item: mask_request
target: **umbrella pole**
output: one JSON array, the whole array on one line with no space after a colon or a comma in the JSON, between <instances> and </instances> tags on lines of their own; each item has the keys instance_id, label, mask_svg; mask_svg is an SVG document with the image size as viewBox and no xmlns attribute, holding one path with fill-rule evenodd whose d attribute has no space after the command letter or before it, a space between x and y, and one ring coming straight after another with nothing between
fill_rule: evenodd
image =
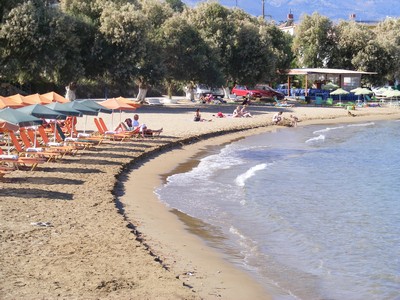
<instances>
[{"instance_id":1,"label":"umbrella pole","mask_svg":"<svg viewBox=\"0 0 400 300\"><path fill-rule=\"evenodd\" d=\"M87 116L86 114L85 117L84 130L83 132L85 135L86 131L87 117Z\"/></svg>"},{"instance_id":2,"label":"umbrella pole","mask_svg":"<svg viewBox=\"0 0 400 300\"><path fill-rule=\"evenodd\" d=\"M38 126L35 126L35 131L34 144L34 148L38 147L37 146L37 134Z\"/></svg>"},{"instance_id":3,"label":"umbrella pole","mask_svg":"<svg viewBox=\"0 0 400 300\"><path fill-rule=\"evenodd\" d=\"M53 138L55 144L56 141L56 131L57 121L55 118L54 123L54 137Z\"/></svg>"}]
</instances>

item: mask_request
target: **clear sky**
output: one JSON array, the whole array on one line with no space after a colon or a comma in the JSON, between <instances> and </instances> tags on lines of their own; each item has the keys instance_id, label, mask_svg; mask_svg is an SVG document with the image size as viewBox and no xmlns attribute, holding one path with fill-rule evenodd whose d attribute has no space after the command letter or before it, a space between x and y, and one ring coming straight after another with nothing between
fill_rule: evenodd
<instances>
[{"instance_id":1,"label":"clear sky","mask_svg":"<svg viewBox=\"0 0 400 300\"><path fill-rule=\"evenodd\" d=\"M348 20L351 13L356 15L356 19L360 21L380 21L388 16L393 17L400 18L400 0L311 0L264 0L265 14L266 18L271 18L278 22L286 20L287 14L291 11L294 15L295 21L298 21L302 14L311 14L316 11L322 15L326 16L333 20L337 20L341 19ZM262 15L262 0L219 0L219 4L232 8L236 6L244 10L250 14L256 16ZM196 0L183 0L184 3L193 6L202 1Z\"/></svg>"}]
</instances>

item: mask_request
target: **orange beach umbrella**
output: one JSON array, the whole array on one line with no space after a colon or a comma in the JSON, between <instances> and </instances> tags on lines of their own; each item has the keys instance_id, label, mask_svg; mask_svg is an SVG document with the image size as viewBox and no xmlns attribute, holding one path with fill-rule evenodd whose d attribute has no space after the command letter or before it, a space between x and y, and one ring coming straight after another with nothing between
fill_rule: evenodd
<instances>
[{"instance_id":1,"label":"orange beach umbrella","mask_svg":"<svg viewBox=\"0 0 400 300\"><path fill-rule=\"evenodd\" d=\"M23 106L23 105L18 103L11 99L7 97L0 96L0 109L7 107L14 108L18 108Z\"/></svg>"},{"instance_id":2,"label":"orange beach umbrella","mask_svg":"<svg viewBox=\"0 0 400 300\"><path fill-rule=\"evenodd\" d=\"M16 94L14 95L6 97L10 99L16 103L21 105L22 106L27 105L26 103L25 105L24 99L25 97L20 94Z\"/></svg>"},{"instance_id":3,"label":"orange beach umbrella","mask_svg":"<svg viewBox=\"0 0 400 300\"><path fill-rule=\"evenodd\" d=\"M140 104L132 100L130 100L121 96L115 99L118 100L136 108L140 107Z\"/></svg>"},{"instance_id":4,"label":"orange beach umbrella","mask_svg":"<svg viewBox=\"0 0 400 300\"><path fill-rule=\"evenodd\" d=\"M57 102L62 103L70 102L69 100L64 97L53 91L51 92L49 92L41 95L49 99L53 102Z\"/></svg>"},{"instance_id":5,"label":"orange beach umbrella","mask_svg":"<svg viewBox=\"0 0 400 300\"><path fill-rule=\"evenodd\" d=\"M37 93L35 94L29 95L24 97L24 103L28 105L37 104L48 104L52 102L51 100Z\"/></svg>"},{"instance_id":6,"label":"orange beach umbrella","mask_svg":"<svg viewBox=\"0 0 400 300\"><path fill-rule=\"evenodd\" d=\"M112 110L113 112L116 110L120 112L120 123L121 121L121 112L124 111L132 111L136 110L136 107L130 106L132 105L127 104L120 100L113 98L111 98L109 99L98 103L101 105L107 108ZM111 123L112 121L111 128L113 128L113 115L115 114L112 114L112 118Z\"/></svg>"}]
</instances>

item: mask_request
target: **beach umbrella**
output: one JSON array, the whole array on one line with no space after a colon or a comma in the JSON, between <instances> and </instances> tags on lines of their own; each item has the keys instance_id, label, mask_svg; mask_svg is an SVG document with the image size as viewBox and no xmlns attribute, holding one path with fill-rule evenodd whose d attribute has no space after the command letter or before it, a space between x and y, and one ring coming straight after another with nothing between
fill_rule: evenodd
<instances>
[{"instance_id":1,"label":"beach umbrella","mask_svg":"<svg viewBox=\"0 0 400 300\"><path fill-rule=\"evenodd\" d=\"M341 103L341 95L349 94L349 92L341 88L339 88L329 94L334 95L339 95L339 103Z\"/></svg>"},{"instance_id":2,"label":"beach umbrella","mask_svg":"<svg viewBox=\"0 0 400 300\"><path fill-rule=\"evenodd\" d=\"M95 110L98 112L100 112L110 114L112 113L112 110L105 107L97 103L96 101L87 99L85 100L77 100L74 102L79 102L79 103Z\"/></svg>"},{"instance_id":3,"label":"beach umbrella","mask_svg":"<svg viewBox=\"0 0 400 300\"><path fill-rule=\"evenodd\" d=\"M44 122L42 120L38 118L22 112L15 109L9 108L5 108L1 110L0 111L0 119L2 119L9 122L17 125L21 127L40 125Z\"/></svg>"},{"instance_id":4,"label":"beach umbrella","mask_svg":"<svg viewBox=\"0 0 400 300\"><path fill-rule=\"evenodd\" d=\"M7 121L2 119L0 119L0 132L4 132L15 131L19 129L19 127L18 125ZM8 155L10 155L11 147L10 141L10 137L8 136L7 140L6 138L8 149Z\"/></svg>"},{"instance_id":5,"label":"beach umbrella","mask_svg":"<svg viewBox=\"0 0 400 300\"><path fill-rule=\"evenodd\" d=\"M17 109L17 110L25 113L39 118L52 119L65 119L66 115L42 105L38 104L34 104Z\"/></svg>"},{"instance_id":6,"label":"beach umbrella","mask_svg":"<svg viewBox=\"0 0 400 300\"><path fill-rule=\"evenodd\" d=\"M110 98L110 99L98 103L105 107L112 110L113 112L115 111L119 111L120 113L120 124L121 122L122 111L135 111L136 109L137 108L132 106L128 104L127 104L120 100L114 98ZM113 128L113 115L112 113L111 128Z\"/></svg>"},{"instance_id":7,"label":"beach umbrella","mask_svg":"<svg viewBox=\"0 0 400 300\"><path fill-rule=\"evenodd\" d=\"M50 119L54 119L52 120L59 119L66 119L66 115L63 114L47 107L39 104L33 104L35 105L31 105L20 108L17 110L39 118ZM36 133L35 135L34 145L36 148ZM35 126L35 130L37 131L37 126Z\"/></svg>"},{"instance_id":8,"label":"beach umbrella","mask_svg":"<svg viewBox=\"0 0 400 300\"><path fill-rule=\"evenodd\" d=\"M49 92L41 95L51 100L51 102L55 102L64 103L69 102L69 100L55 92L51 91L53 92Z\"/></svg>"},{"instance_id":9,"label":"beach umbrella","mask_svg":"<svg viewBox=\"0 0 400 300\"><path fill-rule=\"evenodd\" d=\"M365 102L365 99L364 95L368 95L373 93L372 91L366 88L362 88L360 89L353 94L360 96L361 94L363 97Z\"/></svg>"},{"instance_id":10,"label":"beach umbrella","mask_svg":"<svg viewBox=\"0 0 400 300\"><path fill-rule=\"evenodd\" d=\"M18 108L23 106L22 104L18 103L11 99L7 97L0 96L0 109L8 107L13 108Z\"/></svg>"},{"instance_id":11,"label":"beach umbrella","mask_svg":"<svg viewBox=\"0 0 400 300\"><path fill-rule=\"evenodd\" d=\"M2 119L0 119L0 130L1 132L10 131L15 131L19 129L19 127L18 125L7 121Z\"/></svg>"},{"instance_id":12,"label":"beach umbrella","mask_svg":"<svg viewBox=\"0 0 400 300\"><path fill-rule=\"evenodd\" d=\"M70 105L66 106L71 102L64 103L54 102L51 103L46 105L46 107L50 108L67 116L74 117L81 116L82 114L81 112L69 106ZM56 138L56 125L55 123L54 130L54 142Z\"/></svg>"},{"instance_id":13,"label":"beach umbrella","mask_svg":"<svg viewBox=\"0 0 400 300\"><path fill-rule=\"evenodd\" d=\"M98 111L83 104L77 101L75 101L71 102L65 103L65 105L77 110L81 112L85 117L84 133L86 132L87 116L90 115L96 116L98 115ZM72 126L75 126L75 122L72 122ZM72 137L72 133L71 131L71 135Z\"/></svg>"},{"instance_id":14,"label":"beach umbrella","mask_svg":"<svg viewBox=\"0 0 400 300\"><path fill-rule=\"evenodd\" d=\"M350 92L355 93L362 89L361 87L357 87L357 88L350 90Z\"/></svg>"},{"instance_id":15,"label":"beach umbrella","mask_svg":"<svg viewBox=\"0 0 400 300\"><path fill-rule=\"evenodd\" d=\"M138 103L132 100L130 100L121 96L116 98L117 100L127 104L136 108L139 108L141 105Z\"/></svg>"},{"instance_id":16,"label":"beach umbrella","mask_svg":"<svg viewBox=\"0 0 400 300\"><path fill-rule=\"evenodd\" d=\"M27 105L24 101L24 96L23 96L20 94L16 94L6 97L10 99L19 105L23 106Z\"/></svg>"},{"instance_id":17,"label":"beach umbrella","mask_svg":"<svg viewBox=\"0 0 400 300\"><path fill-rule=\"evenodd\" d=\"M24 97L24 103L28 105L37 104L48 104L52 102L51 100L37 93L35 94L29 95Z\"/></svg>"},{"instance_id":18,"label":"beach umbrella","mask_svg":"<svg viewBox=\"0 0 400 300\"><path fill-rule=\"evenodd\" d=\"M333 90L339 88L339 86L331 82L330 82L326 84L325 84L322 89L327 90Z\"/></svg>"},{"instance_id":19,"label":"beach umbrella","mask_svg":"<svg viewBox=\"0 0 400 300\"><path fill-rule=\"evenodd\" d=\"M385 91L383 95L386 97L400 97L400 91L398 90L388 90L386 91Z\"/></svg>"},{"instance_id":20,"label":"beach umbrella","mask_svg":"<svg viewBox=\"0 0 400 300\"><path fill-rule=\"evenodd\" d=\"M71 107L64 105L69 103L70 102L66 103L52 102L52 103L45 105L47 107L63 114L67 116L81 116L81 112Z\"/></svg>"}]
</instances>

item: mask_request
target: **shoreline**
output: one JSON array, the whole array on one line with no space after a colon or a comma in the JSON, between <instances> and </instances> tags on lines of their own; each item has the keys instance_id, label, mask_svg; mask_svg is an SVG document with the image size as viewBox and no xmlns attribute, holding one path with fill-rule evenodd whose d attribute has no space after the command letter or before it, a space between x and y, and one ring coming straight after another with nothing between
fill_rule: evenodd
<instances>
[{"instance_id":1,"label":"shoreline","mask_svg":"<svg viewBox=\"0 0 400 300\"><path fill-rule=\"evenodd\" d=\"M187 286L191 286L195 292L205 299L272 299L269 293L256 279L243 269L227 261L227 256L209 245L211 240L219 237L212 236L207 228L209 225L176 210L168 207L158 199L154 192L164 181L166 174L176 173L176 169L198 158L199 152L206 151L206 147L220 146L220 143L228 143L238 138L244 138L243 132L220 136L200 141L194 144L184 146L180 149L175 149L164 153L147 161L138 169L133 170L129 175L126 184L126 194L119 200L124 204L125 214L134 224L142 234L140 234L152 250L160 256L163 263L175 271L177 275ZM255 134L252 132L247 132L246 136ZM260 132L272 131L268 130L255 130ZM132 197L140 194L140 198Z\"/></svg>"},{"instance_id":2,"label":"shoreline","mask_svg":"<svg viewBox=\"0 0 400 300\"><path fill-rule=\"evenodd\" d=\"M158 199L155 190L165 183L168 176L187 171L196 166L201 158L209 155L212 150L206 149L215 147L219 149L224 145L246 137L268 132L272 132L280 128L275 126L269 126L237 132L201 140L193 144L182 146L182 149L174 149L161 153L130 173L126 183L130 184L121 200L124 204L126 216L134 216L135 226L144 234L140 234L152 250L159 255L166 265L173 268L187 284L203 297L210 299L218 298L227 299L272 299L273 295L269 289L277 288L270 285L264 285L247 270L229 260L229 254L224 254L222 249L212 246L212 240L219 237L212 236L207 228L208 224L167 206ZM355 122L354 118L347 118L343 120L331 119L318 120L313 119L302 122L299 126L321 125L325 124L358 123L388 120L388 116L365 116ZM232 283L228 287L224 285L218 286L218 281ZM183 256L185 261L189 260L190 264L180 262L178 257ZM134 194L141 195L140 199L130 199ZM206 285L204 278L208 279ZM230 276L225 276L228 271ZM180 238L175 237L178 233ZM216 271L221 269L225 271ZM191 272L187 270L196 270Z\"/></svg>"},{"instance_id":3,"label":"shoreline","mask_svg":"<svg viewBox=\"0 0 400 300\"><path fill-rule=\"evenodd\" d=\"M140 139L122 143L105 143L92 150L85 150L74 156L69 156L58 162L46 164L33 172L15 171L5 176L0 182L0 251L4 254L0 258L0 299L36 299L60 297L82 299L128 299L132 298L149 299L198 299L221 295L226 295L234 290L229 278L222 282L211 268L209 277L199 278L199 285L189 285L194 275L176 273L174 263L167 260L178 254L179 261L184 264L186 273L191 272L195 266L183 254L167 252L159 253L152 251L152 242L162 248L166 247L146 231L141 232L142 236L135 235L142 225L159 217L154 215L147 220L137 221L136 213L129 216L130 223L121 215L117 199L125 193L124 187L119 181L126 184L127 171L137 168L141 178L146 178L142 166L146 160L157 154L168 152L174 148L215 137L220 141L234 131L239 135L278 128L270 125L271 113L281 109L270 107L252 107L254 118L239 119L227 118L198 123L192 121L195 105L182 108L178 105L171 107L143 107L139 112L141 119L152 128L164 127L163 136L150 139ZM298 126L317 124L351 123L400 118L400 109L378 108L357 110L357 118L348 117L346 111L333 108L296 107L284 112L293 112L302 119ZM201 106L204 118L212 118L215 113L221 110L225 113L233 107ZM182 231L177 231L183 242L189 244L190 240L199 238L187 232L181 236ZM43 228L32 226L33 222L49 222L51 226ZM176 223L177 217L164 208L164 213ZM151 191L157 186L156 179L147 177L149 182L153 182ZM102 114L108 124L112 123L112 116ZM83 129L84 120L78 119L78 129ZM250 277L248 284L258 289ZM92 123L86 130L96 130ZM212 253L219 260L224 260L216 254Z\"/></svg>"}]
</instances>

